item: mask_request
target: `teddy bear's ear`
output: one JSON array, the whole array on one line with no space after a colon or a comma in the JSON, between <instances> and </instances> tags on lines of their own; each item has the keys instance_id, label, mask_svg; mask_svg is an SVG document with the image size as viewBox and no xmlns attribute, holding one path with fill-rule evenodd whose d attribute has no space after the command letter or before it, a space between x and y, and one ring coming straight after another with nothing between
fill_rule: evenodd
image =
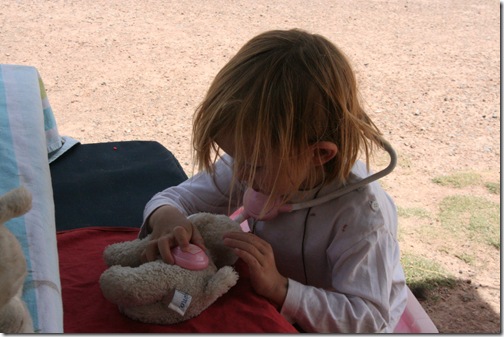
<instances>
[{"instance_id":1,"label":"teddy bear's ear","mask_svg":"<svg viewBox=\"0 0 504 337\"><path fill-rule=\"evenodd\" d=\"M232 231L241 231L240 225L226 216L207 213L197 213L188 217L192 224L197 227L203 238L211 256L211 257L217 268L233 265L236 261L237 257L233 250L224 245L222 237L224 233Z\"/></svg>"},{"instance_id":2,"label":"teddy bear's ear","mask_svg":"<svg viewBox=\"0 0 504 337\"><path fill-rule=\"evenodd\" d=\"M12 218L20 216L26 213L30 210L32 203L32 198L31 194L27 189L23 187L18 188L10 191L0 197L0 223L2 224L6 222Z\"/></svg>"},{"instance_id":3,"label":"teddy bear's ear","mask_svg":"<svg viewBox=\"0 0 504 337\"><path fill-rule=\"evenodd\" d=\"M137 239L130 241L122 242L109 245L104 251L103 258L104 256L105 263L109 266L117 265L124 266L136 267L142 264L141 255L149 241L149 236L142 239Z\"/></svg>"}]
</instances>

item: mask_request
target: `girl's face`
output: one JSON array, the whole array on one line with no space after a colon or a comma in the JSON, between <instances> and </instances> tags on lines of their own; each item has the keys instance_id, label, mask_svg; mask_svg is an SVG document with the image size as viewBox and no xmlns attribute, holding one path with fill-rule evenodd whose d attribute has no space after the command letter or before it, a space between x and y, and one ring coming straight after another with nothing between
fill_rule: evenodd
<instances>
[{"instance_id":1,"label":"girl's face","mask_svg":"<svg viewBox=\"0 0 504 337\"><path fill-rule=\"evenodd\" d=\"M255 190L270 196L274 190L274 197L282 197L290 195L295 192L300 188L307 189L315 186L307 186L303 183L308 179L310 173L313 168L312 161L308 158L304 157L302 158L294 158L285 165L279 166L279 161L274 162L259 161L254 167L254 164L245 162L245 164L236 168L237 178L241 181L247 182L251 172L255 171L251 187ZM234 157L234 149L233 142L228 139L223 138L216 142L222 150L232 157Z\"/></svg>"},{"instance_id":2,"label":"girl's face","mask_svg":"<svg viewBox=\"0 0 504 337\"><path fill-rule=\"evenodd\" d=\"M244 167L237 167L238 179L247 182L251 172L255 169L255 173L251 187L255 190L264 194L269 195L274 192L276 197L281 197L289 195L298 190L305 180L307 179L309 171L309 166L306 162L293 160L282 167L279 167L279 162L260 162L254 167L252 163L245 163Z\"/></svg>"}]
</instances>

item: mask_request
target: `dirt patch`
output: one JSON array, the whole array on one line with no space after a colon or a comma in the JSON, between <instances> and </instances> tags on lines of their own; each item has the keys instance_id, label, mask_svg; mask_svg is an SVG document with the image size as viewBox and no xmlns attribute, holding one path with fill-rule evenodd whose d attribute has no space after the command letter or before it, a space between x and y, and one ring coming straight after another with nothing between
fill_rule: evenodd
<instances>
[{"instance_id":1,"label":"dirt patch","mask_svg":"<svg viewBox=\"0 0 504 337\"><path fill-rule=\"evenodd\" d=\"M455 236L418 235L420 228L430 234L439 229L439 205L445 196L463 193L475 193L500 203L500 196L490 194L484 189L456 190L433 184L432 177L463 171L479 172L492 182L500 182L500 8L498 2L416 0L315 2L291 1L281 4L268 1L222 1L189 2L76 0L72 1L8 1L0 3L0 59L2 63L25 64L37 67L42 76L62 134L71 136L85 143L130 140L156 140L174 153L187 173L191 175L190 132L192 115L213 77L246 40L265 30L297 27L324 35L341 47L352 60L369 113L399 154L398 168L382 182L401 208L423 208L432 215L432 219L400 218L402 249L436 261L457 279L455 288L441 288L426 294L427 300L421 302L441 332L500 332L500 251L485 249L478 251L465 242L458 242ZM449 247L462 247L477 258L469 264L450 253Z\"/></svg>"}]
</instances>

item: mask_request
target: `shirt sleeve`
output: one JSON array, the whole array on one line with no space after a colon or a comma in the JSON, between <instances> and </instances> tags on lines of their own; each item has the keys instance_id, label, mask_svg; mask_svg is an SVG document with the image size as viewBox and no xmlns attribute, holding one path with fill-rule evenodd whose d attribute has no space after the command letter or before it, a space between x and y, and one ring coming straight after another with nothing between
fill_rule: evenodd
<instances>
[{"instance_id":1,"label":"shirt sleeve","mask_svg":"<svg viewBox=\"0 0 504 337\"><path fill-rule=\"evenodd\" d=\"M217 214L227 214L237 208L238 203L243 193L243 189L239 183L232 186L232 160L230 156L224 155L215 165L215 171L213 175L206 172L201 172L178 185L170 187L154 195L150 201L145 205L143 216L143 223L139 234L139 238L143 238L148 234L146 221L150 215L158 208L164 205L170 205L176 208L183 214L187 216L199 212L207 212ZM230 192L233 192L233 198L230 198Z\"/></svg>"},{"instance_id":2,"label":"shirt sleeve","mask_svg":"<svg viewBox=\"0 0 504 337\"><path fill-rule=\"evenodd\" d=\"M340 243L337 239L328 250L329 259L333 259L332 280L333 289L328 290L305 285L289 278L287 295L280 313L291 322L296 323L307 332L332 332L355 333L392 332L406 304L404 277L399 262L399 253L396 240L384 227L370 232L359 240L352 242L351 247L339 252L335 245ZM399 313L391 306L400 307Z\"/></svg>"}]
</instances>

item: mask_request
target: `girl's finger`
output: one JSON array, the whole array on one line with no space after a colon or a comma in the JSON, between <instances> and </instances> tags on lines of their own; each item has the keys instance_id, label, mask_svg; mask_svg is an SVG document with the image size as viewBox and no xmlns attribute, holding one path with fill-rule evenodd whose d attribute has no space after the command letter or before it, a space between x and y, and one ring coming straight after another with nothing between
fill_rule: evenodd
<instances>
[{"instance_id":1,"label":"girl's finger","mask_svg":"<svg viewBox=\"0 0 504 337\"><path fill-rule=\"evenodd\" d=\"M157 240L157 248L161 257L163 261L170 264L174 264L174 260L171 251L170 239L169 236L163 236Z\"/></svg>"},{"instance_id":2,"label":"girl's finger","mask_svg":"<svg viewBox=\"0 0 504 337\"><path fill-rule=\"evenodd\" d=\"M198 246L204 251L206 251L206 247L204 243L204 240L198 229L194 226L193 227L192 226L193 230L191 241L194 244Z\"/></svg>"},{"instance_id":3,"label":"girl's finger","mask_svg":"<svg viewBox=\"0 0 504 337\"><path fill-rule=\"evenodd\" d=\"M260 254L264 255L268 254L269 248L269 244L257 236L251 233L239 232L230 232L225 234L224 234L223 238L226 239L226 238L247 243L255 248Z\"/></svg>"},{"instance_id":4,"label":"girl's finger","mask_svg":"<svg viewBox=\"0 0 504 337\"><path fill-rule=\"evenodd\" d=\"M261 267L261 263L251 254L247 251L236 248L234 250L235 254L245 262L252 271L254 271Z\"/></svg>"},{"instance_id":5,"label":"girl's finger","mask_svg":"<svg viewBox=\"0 0 504 337\"><path fill-rule=\"evenodd\" d=\"M262 255L260 251L252 244L250 242L237 239L229 238L224 238L223 243L227 246L236 250L237 250L237 256L242 257L238 254L243 254L245 253L251 256L254 260L258 261L262 260Z\"/></svg>"},{"instance_id":6,"label":"girl's finger","mask_svg":"<svg viewBox=\"0 0 504 337\"><path fill-rule=\"evenodd\" d=\"M174 228L172 232L175 240L175 242L174 246L178 245L184 251L186 251L189 244L190 237L189 234L186 229L182 226L178 226Z\"/></svg>"},{"instance_id":7,"label":"girl's finger","mask_svg":"<svg viewBox=\"0 0 504 337\"><path fill-rule=\"evenodd\" d=\"M152 261L156 260L158 255L158 249L157 240L151 240L147 245L142 254L142 260L149 262Z\"/></svg>"}]
</instances>

